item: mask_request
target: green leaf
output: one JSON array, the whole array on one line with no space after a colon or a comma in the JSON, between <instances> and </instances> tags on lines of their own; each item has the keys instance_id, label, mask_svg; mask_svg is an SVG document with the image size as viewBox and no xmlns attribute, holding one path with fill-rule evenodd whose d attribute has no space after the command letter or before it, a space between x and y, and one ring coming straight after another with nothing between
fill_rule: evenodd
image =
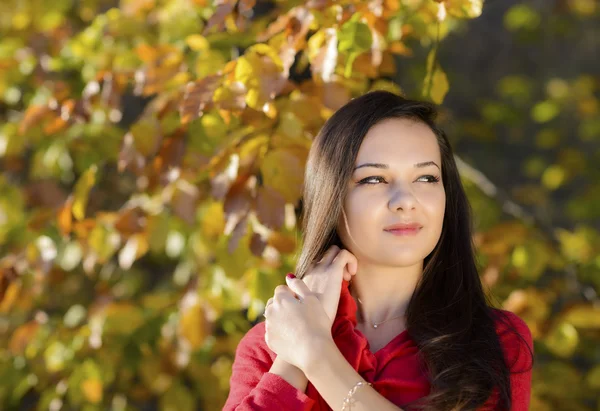
<instances>
[{"instance_id":1,"label":"green leaf","mask_svg":"<svg viewBox=\"0 0 600 411\"><path fill-rule=\"evenodd\" d=\"M345 23L344 23L338 33L338 50L341 52L346 52L350 51L359 54L368 50L371 48L373 40L371 31L368 25L359 21L360 15L357 14Z\"/></svg>"}]
</instances>

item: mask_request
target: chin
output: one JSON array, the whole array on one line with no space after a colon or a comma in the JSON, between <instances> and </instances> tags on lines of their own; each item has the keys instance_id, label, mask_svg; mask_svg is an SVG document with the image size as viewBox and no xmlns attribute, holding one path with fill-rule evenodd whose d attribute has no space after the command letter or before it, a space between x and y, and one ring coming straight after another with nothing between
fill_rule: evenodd
<instances>
[{"instance_id":1,"label":"chin","mask_svg":"<svg viewBox=\"0 0 600 411\"><path fill-rule=\"evenodd\" d=\"M423 250L406 249L399 252L397 251L393 251L379 256L378 260L384 264L389 266L400 267L409 267L419 263L423 261L429 254L424 252Z\"/></svg>"}]
</instances>

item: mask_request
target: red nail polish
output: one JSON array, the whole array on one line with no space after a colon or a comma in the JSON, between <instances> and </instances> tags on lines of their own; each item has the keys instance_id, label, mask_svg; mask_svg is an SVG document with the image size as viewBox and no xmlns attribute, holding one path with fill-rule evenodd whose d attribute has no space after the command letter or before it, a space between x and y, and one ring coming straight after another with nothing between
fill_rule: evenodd
<instances>
[{"instance_id":1,"label":"red nail polish","mask_svg":"<svg viewBox=\"0 0 600 411\"><path fill-rule=\"evenodd\" d=\"M288 273L286 277L289 279L291 279L296 278L294 274L290 273Z\"/></svg>"}]
</instances>

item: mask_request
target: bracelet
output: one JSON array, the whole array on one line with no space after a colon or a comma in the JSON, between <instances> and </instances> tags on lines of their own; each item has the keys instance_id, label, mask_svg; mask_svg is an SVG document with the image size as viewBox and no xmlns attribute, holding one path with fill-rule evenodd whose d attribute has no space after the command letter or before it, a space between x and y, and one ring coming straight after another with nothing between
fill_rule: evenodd
<instances>
[{"instance_id":1,"label":"bracelet","mask_svg":"<svg viewBox=\"0 0 600 411\"><path fill-rule=\"evenodd\" d=\"M359 381L349 392L343 402L341 411L345 411L346 409L347 404L348 406L348 411L352 410L351 409L351 404L350 400L351 400L354 394L360 387L365 385L372 386L372 384L368 382Z\"/></svg>"}]
</instances>

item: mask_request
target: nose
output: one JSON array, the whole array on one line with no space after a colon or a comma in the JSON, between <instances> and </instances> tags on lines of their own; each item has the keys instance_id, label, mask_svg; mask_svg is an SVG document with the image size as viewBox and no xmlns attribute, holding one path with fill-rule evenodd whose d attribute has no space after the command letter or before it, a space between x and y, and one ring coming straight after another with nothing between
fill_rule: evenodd
<instances>
[{"instance_id":1,"label":"nose","mask_svg":"<svg viewBox=\"0 0 600 411\"><path fill-rule=\"evenodd\" d=\"M399 209L406 211L415 209L417 201L414 195L410 189L406 187L396 187L393 191L389 201L388 205L391 211L396 211Z\"/></svg>"}]
</instances>

